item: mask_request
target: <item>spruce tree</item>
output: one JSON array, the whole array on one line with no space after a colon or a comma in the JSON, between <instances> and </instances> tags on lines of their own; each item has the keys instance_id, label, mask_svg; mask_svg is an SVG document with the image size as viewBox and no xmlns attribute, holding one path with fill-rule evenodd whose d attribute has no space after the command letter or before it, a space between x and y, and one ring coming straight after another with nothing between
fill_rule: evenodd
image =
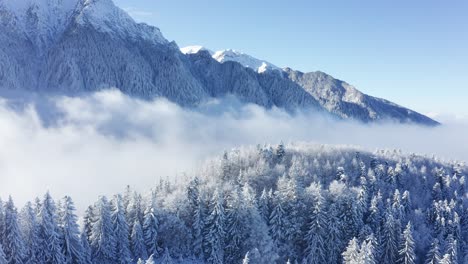
<instances>
[{"instance_id":1,"label":"spruce tree","mask_svg":"<svg viewBox=\"0 0 468 264\"><path fill-rule=\"evenodd\" d=\"M111 215L111 211L109 203L106 197L102 195L94 206L95 210L92 214L95 216L95 220L93 221L90 239L90 245L92 253L92 258L93 262L101 263L106 264L115 263L116 259L115 260L116 255L115 248L116 243L112 224Z\"/></svg>"},{"instance_id":2,"label":"spruce tree","mask_svg":"<svg viewBox=\"0 0 468 264\"><path fill-rule=\"evenodd\" d=\"M360 248L356 238L353 238L348 244L348 245L342 255L343 257L343 263L346 264L357 264L359 263L360 255ZM324 262L314 262L317 263L326 263ZM309 262L310 260L308 256Z\"/></svg>"},{"instance_id":3,"label":"spruce tree","mask_svg":"<svg viewBox=\"0 0 468 264\"><path fill-rule=\"evenodd\" d=\"M306 253L306 257L309 263L325 263L326 261L327 251L325 245L326 238L327 220L327 215L325 209L325 200L320 192L316 199L314 207L311 215L311 219L308 231L306 235L305 240L307 244Z\"/></svg>"},{"instance_id":4,"label":"spruce tree","mask_svg":"<svg viewBox=\"0 0 468 264\"><path fill-rule=\"evenodd\" d=\"M39 253L40 243L40 230L39 225L37 221L36 211L32 206L31 202L28 202L22 210L20 216L20 226L21 230L27 250L26 257L28 263L38 263L39 261L38 257Z\"/></svg>"},{"instance_id":5,"label":"spruce tree","mask_svg":"<svg viewBox=\"0 0 468 264\"><path fill-rule=\"evenodd\" d=\"M65 263L84 263L85 259L83 253L83 246L80 237L79 227L77 223L77 217L75 213L75 208L74 204L72 200L69 196L64 196L62 203L62 208L60 209L59 220L59 226L61 230L62 249L65 260L64 264Z\"/></svg>"},{"instance_id":6,"label":"spruce tree","mask_svg":"<svg viewBox=\"0 0 468 264\"><path fill-rule=\"evenodd\" d=\"M4 220L4 229L3 233L4 237L3 246L3 250L6 256L7 262L10 264L23 264L27 253L25 246L23 242L23 238L19 227L17 214L17 210L11 197L11 195L5 205Z\"/></svg>"},{"instance_id":7,"label":"spruce tree","mask_svg":"<svg viewBox=\"0 0 468 264\"><path fill-rule=\"evenodd\" d=\"M396 221L391 213L388 213L385 222L383 230L381 246L381 251L380 249L381 257L381 262L385 264L393 264L396 262L398 255L398 244L396 228Z\"/></svg>"},{"instance_id":8,"label":"spruce tree","mask_svg":"<svg viewBox=\"0 0 468 264\"><path fill-rule=\"evenodd\" d=\"M412 234L412 230L411 223L408 223L402 235L399 249L398 254L399 252L399 263L404 264L414 264L416 259L415 252L415 243Z\"/></svg>"},{"instance_id":9,"label":"spruce tree","mask_svg":"<svg viewBox=\"0 0 468 264\"><path fill-rule=\"evenodd\" d=\"M40 261L47 263L57 263L57 264L65 262L65 258L62 251L61 242L61 232L57 222L57 217L58 219L55 203L48 192L45 195L38 213L38 220L40 227L40 238L42 242L40 248L39 257Z\"/></svg>"},{"instance_id":10,"label":"spruce tree","mask_svg":"<svg viewBox=\"0 0 468 264\"><path fill-rule=\"evenodd\" d=\"M158 230L159 222L155 210L153 203L152 203L145 209L144 216L143 229L144 239L147 251L149 255L153 256L157 256L158 244L157 245L158 237Z\"/></svg>"},{"instance_id":11,"label":"spruce tree","mask_svg":"<svg viewBox=\"0 0 468 264\"><path fill-rule=\"evenodd\" d=\"M226 222L225 251L225 262L230 263L239 263L242 259L242 244L245 238L244 236L245 232L244 228L245 224L244 221L245 205L242 193L240 191L238 185L233 192L228 202L227 212L226 217Z\"/></svg>"},{"instance_id":12,"label":"spruce tree","mask_svg":"<svg viewBox=\"0 0 468 264\"><path fill-rule=\"evenodd\" d=\"M123 200L120 195L116 195L113 200L112 203L111 221L112 221L114 237L116 245L116 253L116 259L117 263L125 264L130 262L132 258L131 256L129 236L130 236L129 228L125 216L125 210L123 206Z\"/></svg>"},{"instance_id":13,"label":"spruce tree","mask_svg":"<svg viewBox=\"0 0 468 264\"><path fill-rule=\"evenodd\" d=\"M142 228L140 223L138 219L135 219L135 221L133 224L133 226L131 234L131 246L133 255L135 259L141 258L143 259L147 259L148 255L144 241L144 237Z\"/></svg>"},{"instance_id":14,"label":"spruce tree","mask_svg":"<svg viewBox=\"0 0 468 264\"><path fill-rule=\"evenodd\" d=\"M425 264L439 264L441 260L442 257L441 256L438 239L434 239L434 240L431 245L430 249L426 256L426 259Z\"/></svg>"},{"instance_id":15,"label":"spruce tree","mask_svg":"<svg viewBox=\"0 0 468 264\"><path fill-rule=\"evenodd\" d=\"M222 264L224 257L224 247L225 225L224 201L222 193L218 189L213 197L211 212L207 218L206 226L206 230L204 242L204 247L206 256L206 260L210 263L217 264Z\"/></svg>"}]
</instances>

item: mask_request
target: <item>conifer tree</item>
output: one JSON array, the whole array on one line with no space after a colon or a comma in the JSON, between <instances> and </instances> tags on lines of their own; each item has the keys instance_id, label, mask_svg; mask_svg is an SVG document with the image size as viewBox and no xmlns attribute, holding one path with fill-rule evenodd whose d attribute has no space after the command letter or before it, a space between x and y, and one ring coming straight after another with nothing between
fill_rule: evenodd
<instances>
[{"instance_id":1,"label":"conifer tree","mask_svg":"<svg viewBox=\"0 0 468 264\"><path fill-rule=\"evenodd\" d=\"M61 233L57 221L58 216L57 215L55 203L49 193L46 193L42 202L41 206L39 210L38 219L40 226L40 238L42 242L40 248L39 257L40 261L47 263L64 263L65 259L62 251L61 244Z\"/></svg>"},{"instance_id":2,"label":"conifer tree","mask_svg":"<svg viewBox=\"0 0 468 264\"><path fill-rule=\"evenodd\" d=\"M317 196L311 217L308 231L306 235L305 240L307 244L306 255L308 263L325 263L326 261L327 252L325 247L325 243L327 234L325 232L327 228L327 215L325 209L325 200L320 192Z\"/></svg>"},{"instance_id":3,"label":"conifer tree","mask_svg":"<svg viewBox=\"0 0 468 264\"><path fill-rule=\"evenodd\" d=\"M3 246L3 250L6 256L7 262L10 264L23 264L26 256L26 250L18 223L17 210L11 197L11 195L5 205L4 220L4 228L3 233L4 237Z\"/></svg>"},{"instance_id":4,"label":"conifer tree","mask_svg":"<svg viewBox=\"0 0 468 264\"><path fill-rule=\"evenodd\" d=\"M105 196L101 196L95 205L93 215L95 216L95 220L93 221L90 239L90 245L92 252L92 256L93 262L108 264L115 262L115 249L116 243L112 224L110 204Z\"/></svg>"},{"instance_id":5,"label":"conifer tree","mask_svg":"<svg viewBox=\"0 0 468 264\"><path fill-rule=\"evenodd\" d=\"M75 208L74 204L72 200L69 196L64 196L62 203L62 208L60 209L59 222L59 226L62 234L61 238L62 242L61 244L63 253L65 259L64 263L68 263L72 264L77 263L84 263L85 259L83 255L83 246L80 237L79 227L77 223L77 217L75 213Z\"/></svg>"},{"instance_id":6,"label":"conifer tree","mask_svg":"<svg viewBox=\"0 0 468 264\"><path fill-rule=\"evenodd\" d=\"M385 264L393 264L396 262L398 254L398 245L397 238L396 225L396 221L391 213L388 213L385 222L383 230L381 246L381 251L380 249L381 257L381 262Z\"/></svg>"},{"instance_id":7,"label":"conifer tree","mask_svg":"<svg viewBox=\"0 0 468 264\"><path fill-rule=\"evenodd\" d=\"M343 257L343 263L346 264L357 264L359 263L360 255L360 248L356 238L353 238L348 244L347 248L346 249L343 253L342 255ZM320 263L324 263L326 262L322 262Z\"/></svg>"},{"instance_id":8,"label":"conifer tree","mask_svg":"<svg viewBox=\"0 0 468 264\"><path fill-rule=\"evenodd\" d=\"M224 245L223 241L225 234L225 216L223 204L224 202L222 193L218 189L213 197L212 206L211 212L207 218L206 226L206 230L204 242L204 246L207 262L215 264L219 264L223 263L224 255Z\"/></svg>"},{"instance_id":9,"label":"conifer tree","mask_svg":"<svg viewBox=\"0 0 468 264\"><path fill-rule=\"evenodd\" d=\"M131 256L129 236L130 234L128 225L126 221L125 214L125 210L123 206L123 200L120 195L116 195L112 202L112 206L111 219L113 227L113 232L115 241L116 259L117 263L125 264L130 262L132 258Z\"/></svg>"},{"instance_id":10,"label":"conifer tree","mask_svg":"<svg viewBox=\"0 0 468 264\"><path fill-rule=\"evenodd\" d=\"M135 259L141 258L143 259L147 259L148 255L144 241L144 237L141 225L138 219L135 219L135 220L131 234L131 242L132 252Z\"/></svg>"},{"instance_id":11,"label":"conifer tree","mask_svg":"<svg viewBox=\"0 0 468 264\"><path fill-rule=\"evenodd\" d=\"M238 186L234 190L228 203L226 218L225 255L224 255L226 263L237 263L241 261L242 257L242 244L244 240L244 225L245 227L243 215L245 211L243 196Z\"/></svg>"},{"instance_id":12,"label":"conifer tree","mask_svg":"<svg viewBox=\"0 0 468 264\"><path fill-rule=\"evenodd\" d=\"M157 245L158 237L158 229L159 223L155 210L153 203L151 203L145 210L144 215L143 232L146 248L149 255L154 256L152 257L157 256L158 244Z\"/></svg>"},{"instance_id":13,"label":"conifer tree","mask_svg":"<svg viewBox=\"0 0 468 264\"><path fill-rule=\"evenodd\" d=\"M439 264L441 260L441 256L438 239L434 239L434 240L431 245L430 249L426 256L426 259L425 264Z\"/></svg>"},{"instance_id":14,"label":"conifer tree","mask_svg":"<svg viewBox=\"0 0 468 264\"><path fill-rule=\"evenodd\" d=\"M25 206L22 210L20 216L20 225L21 231L23 235L23 239L27 249L26 257L27 261L26 263L38 263L39 261L38 257L39 253L40 241L40 231L36 216L36 211L32 206L31 202L27 202Z\"/></svg>"},{"instance_id":15,"label":"conifer tree","mask_svg":"<svg viewBox=\"0 0 468 264\"><path fill-rule=\"evenodd\" d=\"M404 264L414 264L416 259L415 252L415 243L412 234L412 228L411 223L408 223L402 235L399 249L398 254L399 252L399 263Z\"/></svg>"}]
</instances>

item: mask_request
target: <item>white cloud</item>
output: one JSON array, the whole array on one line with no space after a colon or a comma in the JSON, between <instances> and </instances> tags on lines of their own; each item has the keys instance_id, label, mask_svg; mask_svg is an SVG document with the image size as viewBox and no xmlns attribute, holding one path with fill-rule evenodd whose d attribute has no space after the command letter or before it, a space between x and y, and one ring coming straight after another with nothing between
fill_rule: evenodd
<instances>
[{"instance_id":1,"label":"white cloud","mask_svg":"<svg viewBox=\"0 0 468 264\"><path fill-rule=\"evenodd\" d=\"M210 101L196 109L184 109L165 100L149 102L132 99L113 89L82 97L67 97L41 98L23 107L15 105L15 111L8 102L0 103L0 193L4 197L11 193L19 205L49 190L57 198L69 193L81 208L95 200L98 195L104 194L108 195L121 191L128 183L139 190L147 190L162 177L182 177L183 172L191 173L204 159L239 145L245 145L299 141L309 141L319 143L360 145L372 151L378 148L397 148L407 152L413 151L418 153L435 154L443 158L468 160L468 126L464 123L454 123L435 128L389 124L364 125L352 122L334 121L309 113L300 113L293 117L279 109L266 110L254 105L243 105L231 99Z\"/></svg>"}]
</instances>

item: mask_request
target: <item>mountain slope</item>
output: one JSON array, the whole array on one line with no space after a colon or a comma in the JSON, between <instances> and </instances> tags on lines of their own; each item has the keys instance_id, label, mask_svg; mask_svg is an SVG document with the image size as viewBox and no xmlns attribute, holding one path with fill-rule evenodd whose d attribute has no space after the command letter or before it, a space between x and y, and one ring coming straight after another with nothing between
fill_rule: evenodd
<instances>
[{"instance_id":1,"label":"mountain slope","mask_svg":"<svg viewBox=\"0 0 468 264\"><path fill-rule=\"evenodd\" d=\"M399 120L404 123L417 123L431 125L438 125L438 123L430 118L416 112L400 106L386 100L366 95L344 81L338 80L329 75L322 72L316 72L304 73L286 68L284 71L289 79L298 84L314 97L327 110L344 118L351 118L368 122L379 120Z\"/></svg>"},{"instance_id":2,"label":"mountain slope","mask_svg":"<svg viewBox=\"0 0 468 264\"><path fill-rule=\"evenodd\" d=\"M430 118L411 110L386 100L366 95L344 81L338 80L327 74L319 71L315 72L304 73L287 68L281 69L274 65L241 52L231 50L217 51L213 54L213 58L222 63L227 62L237 62L248 68L252 68L260 73L270 73L275 70L282 72L281 76L297 84L315 98L324 109L345 119L353 119L368 122L383 120L397 120L403 123L416 123L428 125L436 125L440 124ZM191 53L198 53L200 49L191 49Z\"/></svg>"},{"instance_id":3,"label":"mountain slope","mask_svg":"<svg viewBox=\"0 0 468 264\"><path fill-rule=\"evenodd\" d=\"M158 28L135 22L127 13L115 6L112 0L0 0L0 90L30 90L39 92L77 94L112 87L116 87L126 94L147 99L162 96L183 106L192 106L210 98L233 95L245 102L253 103L266 107L276 106L291 110L299 109L303 110L312 109L330 113L341 118L352 118L363 121L371 121L389 117L400 122L414 122L432 126L435 122L427 118L412 118L417 114L407 113L396 107L389 108L385 101L368 99L368 104L365 109L353 106L351 111L344 106L333 107L332 98L316 96L315 87L308 87L308 79L288 77L277 67L272 64L232 50L223 51L214 54L200 47L191 47L182 53L176 44L165 39ZM365 113L371 104L375 105L371 110L378 113L372 116L372 112ZM398 112L398 114L387 114L386 111Z\"/></svg>"}]
</instances>

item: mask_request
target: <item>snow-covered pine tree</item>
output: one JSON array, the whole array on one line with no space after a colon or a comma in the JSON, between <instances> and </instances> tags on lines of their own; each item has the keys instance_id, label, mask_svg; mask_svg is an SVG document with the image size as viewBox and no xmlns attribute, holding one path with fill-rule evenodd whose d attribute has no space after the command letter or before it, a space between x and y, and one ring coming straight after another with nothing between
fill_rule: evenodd
<instances>
[{"instance_id":1,"label":"snow-covered pine tree","mask_svg":"<svg viewBox=\"0 0 468 264\"><path fill-rule=\"evenodd\" d=\"M144 214L143 231L144 238L147 251L149 255L153 256L157 256L158 252L158 231L159 221L156 214L156 209L154 203L150 203L145 210Z\"/></svg>"},{"instance_id":2,"label":"snow-covered pine tree","mask_svg":"<svg viewBox=\"0 0 468 264\"><path fill-rule=\"evenodd\" d=\"M426 256L426 259L425 264L439 264L441 260L441 254L439 245L439 241L438 239L434 239L428 252Z\"/></svg>"},{"instance_id":3,"label":"snow-covered pine tree","mask_svg":"<svg viewBox=\"0 0 468 264\"><path fill-rule=\"evenodd\" d=\"M398 240L396 228L396 221L393 217L393 215L389 212L387 215L383 229L380 253L381 253L381 263L386 264L393 264L396 262L398 255Z\"/></svg>"},{"instance_id":4,"label":"snow-covered pine tree","mask_svg":"<svg viewBox=\"0 0 468 264\"><path fill-rule=\"evenodd\" d=\"M125 212L123 205L123 200L121 195L116 195L112 201L111 206L111 219L112 223L116 249L115 253L116 263L124 264L129 263L132 259L130 248L130 243L129 238L130 234L128 225L126 221Z\"/></svg>"},{"instance_id":5,"label":"snow-covered pine tree","mask_svg":"<svg viewBox=\"0 0 468 264\"><path fill-rule=\"evenodd\" d=\"M363 242L360 248L359 264L375 264L377 263L375 259L375 248L373 244L374 243L371 239L369 240L363 241Z\"/></svg>"},{"instance_id":6,"label":"snow-covered pine tree","mask_svg":"<svg viewBox=\"0 0 468 264\"><path fill-rule=\"evenodd\" d=\"M17 210L12 199L11 195L5 205L4 212L4 229L3 233L4 237L3 246L3 250L6 256L7 262L9 264L20 264L24 263L27 251L23 242L23 238L19 226L18 221Z\"/></svg>"},{"instance_id":7,"label":"snow-covered pine tree","mask_svg":"<svg viewBox=\"0 0 468 264\"><path fill-rule=\"evenodd\" d=\"M38 213L38 220L40 227L40 235L41 245L38 258L39 258L41 262L50 263L64 263L65 259L62 251L61 242L61 237L62 235L59 227L57 221L58 216L57 215L55 203L48 192L45 195Z\"/></svg>"},{"instance_id":8,"label":"snow-covered pine tree","mask_svg":"<svg viewBox=\"0 0 468 264\"><path fill-rule=\"evenodd\" d=\"M328 263L338 263L341 258L341 253L343 252L345 245L343 245L342 233L340 229L340 225L338 216L339 212L338 212L335 204L331 204L328 213L328 221L327 225L326 238L325 242L327 246L327 259Z\"/></svg>"},{"instance_id":9,"label":"snow-covered pine tree","mask_svg":"<svg viewBox=\"0 0 468 264\"><path fill-rule=\"evenodd\" d=\"M455 239L454 238L452 234L449 234L446 239L445 251L445 255L449 255L452 263L458 263L458 241Z\"/></svg>"},{"instance_id":10,"label":"snow-covered pine tree","mask_svg":"<svg viewBox=\"0 0 468 264\"><path fill-rule=\"evenodd\" d=\"M40 240L39 234L40 236L40 231L36 216L36 212L33 207L31 202L27 202L25 206L22 210L20 214L20 226L21 230L27 250L26 256L27 262L32 264L39 262L38 256L39 254Z\"/></svg>"},{"instance_id":11,"label":"snow-covered pine tree","mask_svg":"<svg viewBox=\"0 0 468 264\"><path fill-rule=\"evenodd\" d=\"M416 262L415 249L415 244L412 233L413 232L412 228L411 223L408 223L401 237L401 240L399 249L398 254L399 252L399 263L404 264L413 264Z\"/></svg>"},{"instance_id":12,"label":"snow-covered pine tree","mask_svg":"<svg viewBox=\"0 0 468 264\"><path fill-rule=\"evenodd\" d=\"M328 220L327 219L326 207L325 200L320 190L315 199L314 207L312 212L308 230L305 236L305 240L307 245L306 251L306 255L307 263L311 264L320 263L326 263L327 249L326 251L325 243L327 235L326 233L327 225Z\"/></svg>"},{"instance_id":13,"label":"snow-covered pine tree","mask_svg":"<svg viewBox=\"0 0 468 264\"><path fill-rule=\"evenodd\" d=\"M348 244L345 251L342 254L343 260L343 264L360 264L360 248L358 242L356 238L353 238ZM324 262L314 262L317 263L326 263Z\"/></svg>"},{"instance_id":14,"label":"snow-covered pine tree","mask_svg":"<svg viewBox=\"0 0 468 264\"><path fill-rule=\"evenodd\" d=\"M131 245L132 253L134 257L134 259L143 258L141 259L146 259L148 258L148 254L146 248L143 232L141 225L138 219L137 220L136 218L132 229L130 241L131 239Z\"/></svg>"},{"instance_id":15,"label":"snow-covered pine tree","mask_svg":"<svg viewBox=\"0 0 468 264\"><path fill-rule=\"evenodd\" d=\"M230 196L227 200L226 219L226 225L225 248L224 253L225 263L239 263L242 259L243 252L242 251L242 243L245 238L245 231L244 214L246 209L244 200L239 186L235 186Z\"/></svg>"},{"instance_id":16,"label":"snow-covered pine tree","mask_svg":"<svg viewBox=\"0 0 468 264\"><path fill-rule=\"evenodd\" d=\"M271 212L271 207L270 209L271 203L271 197L269 196L269 192L264 188L262 192L258 201L258 208L261 215L265 222L268 222Z\"/></svg>"},{"instance_id":17,"label":"snow-covered pine tree","mask_svg":"<svg viewBox=\"0 0 468 264\"><path fill-rule=\"evenodd\" d=\"M133 224L134 224L137 219L141 225L143 218L142 203L142 199L141 195L136 192L133 192L127 206L126 211L126 219L130 230L133 230Z\"/></svg>"},{"instance_id":18,"label":"snow-covered pine tree","mask_svg":"<svg viewBox=\"0 0 468 264\"><path fill-rule=\"evenodd\" d=\"M111 210L110 205L106 197L102 195L98 200L95 205L93 214L95 218L92 224L92 227L90 239L90 245L92 253L92 259L94 263L101 263L106 264L115 263L115 246L116 244L111 217Z\"/></svg>"},{"instance_id":19,"label":"snow-covered pine tree","mask_svg":"<svg viewBox=\"0 0 468 264\"><path fill-rule=\"evenodd\" d=\"M277 249L272 238L270 237L267 224L258 211L254 192L248 184L243 187L243 193L246 211L245 213L246 219L246 232L247 236L243 244L244 251L250 251L250 262L255 264L259 263L275 263L278 258Z\"/></svg>"},{"instance_id":20,"label":"snow-covered pine tree","mask_svg":"<svg viewBox=\"0 0 468 264\"><path fill-rule=\"evenodd\" d=\"M206 225L206 229L204 239L204 247L206 259L208 263L219 264L223 264L224 254L224 247L225 225L226 221L225 217L224 206L223 208L224 202L223 195L221 190L216 190L213 196L211 209L210 213L207 218Z\"/></svg>"},{"instance_id":21,"label":"snow-covered pine tree","mask_svg":"<svg viewBox=\"0 0 468 264\"><path fill-rule=\"evenodd\" d=\"M65 259L64 263L74 264L75 263L85 263L85 258L83 254L83 246L80 237L79 227L77 223L77 217L75 213L75 208L74 204L72 200L69 196L65 196L62 201L60 210L59 211L59 225L61 232L61 241L62 251Z\"/></svg>"}]
</instances>

